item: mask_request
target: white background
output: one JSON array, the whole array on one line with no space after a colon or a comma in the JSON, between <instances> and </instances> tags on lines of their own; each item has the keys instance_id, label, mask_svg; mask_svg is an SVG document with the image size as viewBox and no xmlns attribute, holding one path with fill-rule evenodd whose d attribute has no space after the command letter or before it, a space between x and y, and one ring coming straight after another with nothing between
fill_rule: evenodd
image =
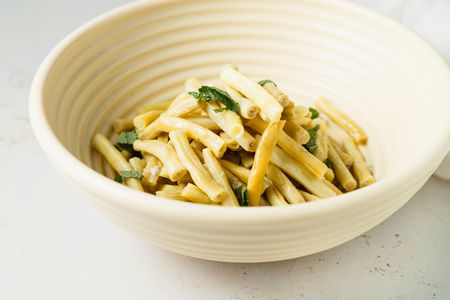
<instances>
[{"instance_id":1,"label":"white background","mask_svg":"<svg viewBox=\"0 0 450 300\"><path fill-rule=\"evenodd\" d=\"M51 166L34 139L30 126L27 109L27 95L34 72L48 51L65 35L89 19L126 1L76 0L67 1L55 0L2 1L0 8L0 291L0 299L342 299L450 299L450 184L434 177L400 210L385 222L363 235L332 250L302 258L282 262L259 264L231 264L211 262L176 255L149 245L112 224L87 204L80 195L69 187ZM406 24L427 38L450 61L450 0L359 0L364 4L388 14Z\"/></svg>"}]
</instances>

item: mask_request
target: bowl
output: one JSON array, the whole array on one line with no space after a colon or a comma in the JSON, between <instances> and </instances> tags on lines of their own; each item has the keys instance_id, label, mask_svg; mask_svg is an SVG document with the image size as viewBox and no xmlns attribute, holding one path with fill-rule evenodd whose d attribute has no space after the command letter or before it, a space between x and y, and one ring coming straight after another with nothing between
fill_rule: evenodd
<instances>
[{"instance_id":1,"label":"bowl","mask_svg":"<svg viewBox=\"0 0 450 300\"><path fill-rule=\"evenodd\" d=\"M185 255L212 260L232 262L258 262L284 260L319 252L346 242L379 224L406 203L436 169L450 148L450 74L446 64L429 45L405 28L389 19L349 2L329 0L233 1L200 1L144 1L122 7L101 16L81 27L67 37L48 55L35 76L30 95L30 115L35 134L54 167L99 210L120 226L157 246ZM320 96L329 98L365 128L369 137L367 149L378 182L363 189L321 201L283 207L236 208L201 205L165 199L130 189L105 177L98 155L90 149L90 140L97 131L108 135L113 118L129 115L139 106L169 99L181 91L184 79L194 76L204 79L216 78L226 63L238 64L243 72L256 79L271 78L297 102L309 104Z\"/></svg>"}]
</instances>

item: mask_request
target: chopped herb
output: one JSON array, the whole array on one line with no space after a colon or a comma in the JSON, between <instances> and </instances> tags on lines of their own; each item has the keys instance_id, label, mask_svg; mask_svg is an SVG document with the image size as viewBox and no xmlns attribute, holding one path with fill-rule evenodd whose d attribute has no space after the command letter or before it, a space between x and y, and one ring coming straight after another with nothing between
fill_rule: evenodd
<instances>
[{"instance_id":1,"label":"chopped herb","mask_svg":"<svg viewBox=\"0 0 450 300\"><path fill-rule=\"evenodd\" d=\"M123 183L124 179L130 178L141 179L143 178L143 176L140 172L136 171L123 171L116 175L114 179L116 182Z\"/></svg>"},{"instance_id":2,"label":"chopped herb","mask_svg":"<svg viewBox=\"0 0 450 300\"><path fill-rule=\"evenodd\" d=\"M212 86L203 86L196 92L189 92L190 95L194 97L200 101L208 101L215 100L220 102L225 106L222 108L213 110L216 112L220 112L226 110L230 110L234 112L238 112L238 108L237 104L231 97L227 92Z\"/></svg>"},{"instance_id":3,"label":"chopped herb","mask_svg":"<svg viewBox=\"0 0 450 300\"><path fill-rule=\"evenodd\" d=\"M312 153L317 149L316 140L317 133L320 128L320 125L316 125L315 127L307 130L310 137L309 141L305 144L302 145L311 153Z\"/></svg>"},{"instance_id":4,"label":"chopped herb","mask_svg":"<svg viewBox=\"0 0 450 300\"><path fill-rule=\"evenodd\" d=\"M138 139L138 134L133 130L134 131L122 132L121 132L118 138L118 141L117 146L122 150L126 150L132 153L134 153L133 145L134 141Z\"/></svg>"},{"instance_id":5,"label":"chopped herb","mask_svg":"<svg viewBox=\"0 0 450 300\"><path fill-rule=\"evenodd\" d=\"M311 107L310 106L309 110L311 113L311 119L315 119L316 118L319 116L319 113L315 108Z\"/></svg>"},{"instance_id":6,"label":"chopped herb","mask_svg":"<svg viewBox=\"0 0 450 300\"><path fill-rule=\"evenodd\" d=\"M262 86L263 86L268 83L272 83L274 86L278 86L271 80L267 79L263 80L262 80L257 83Z\"/></svg>"},{"instance_id":7,"label":"chopped herb","mask_svg":"<svg viewBox=\"0 0 450 300\"><path fill-rule=\"evenodd\" d=\"M327 166L328 168L332 168L332 164L331 160L327 158L324 162Z\"/></svg>"},{"instance_id":8,"label":"chopped herb","mask_svg":"<svg viewBox=\"0 0 450 300\"><path fill-rule=\"evenodd\" d=\"M234 188L233 189L240 206L248 206L248 191L246 186L244 185L242 185L242 186Z\"/></svg>"},{"instance_id":9,"label":"chopped herb","mask_svg":"<svg viewBox=\"0 0 450 300\"><path fill-rule=\"evenodd\" d=\"M123 183L123 179L121 175L119 174L117 174L114 179L114 181L115 181L119 183Z\"/></svg>"}]
</instances>

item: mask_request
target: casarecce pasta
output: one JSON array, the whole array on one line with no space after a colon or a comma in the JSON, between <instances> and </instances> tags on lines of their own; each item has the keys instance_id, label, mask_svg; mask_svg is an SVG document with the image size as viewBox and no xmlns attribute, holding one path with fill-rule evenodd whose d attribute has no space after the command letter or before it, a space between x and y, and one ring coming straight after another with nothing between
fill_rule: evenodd
<instances>
[{"instance_id":1,"label":"casarecce pasta","mask_svg":"<svg viewBox=\"0 0 450 300\"><path fill-rule=\"evenodd\" d=\"M105 174L136 190L175 200L208 205L239 206L285 206L310 202L339 195L374 183L375 179L359 148L367 142L367 135L359 125L325 98L320 98L316 103L317 108L298 105L274 82L268 79L257 81L242 73L237 66L227 65L223 69L216 84L210 86L196 78L188 78L184 85L184 91L172 100L140 107L132 118L118 118L113 122L111 140L98 132L92 139L92 146L102 157ZM344 138L334 137L329 127L333 123L341 127Z\"/></svg>"}]
</instances>

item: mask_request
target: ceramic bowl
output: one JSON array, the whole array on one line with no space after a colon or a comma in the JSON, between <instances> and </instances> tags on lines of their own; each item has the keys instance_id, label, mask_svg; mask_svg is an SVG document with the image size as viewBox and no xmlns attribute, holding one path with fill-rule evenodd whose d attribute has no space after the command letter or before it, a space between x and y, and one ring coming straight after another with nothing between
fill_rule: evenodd
<instances>
[{"instance_id":1,"label":"ceramic bowl","mask_svg":"<svg viewBox=\"0 0 450 300\"><path fill-rule=\"evenodd\" d=\"M435 170L448 151L450 144L450 76L448 67L429 45L405 28L389 19L346 1L322 0L239 1L233 0L199 1L144 1L122 7L99 17L81 27L64 39L45 59L35 77L30 96L30 115L36 136L54 166L99 210L120 226L158 246L184 255L213 260L233 262L257 262L283 260L315 253L342 244L379 224L406 203ZM354 118L366 131L369 137L367 152L378 181L369 187L326 200L283 207L232 208L194 204L165 199L132 190L105 177L98 157L90 148L90 140L97 131L108 135L113 118L131 114L140 105L170 99L183 89L183 81L190 76L206 79L217 78L222 66L228 63L237 64L243 72L256 79L271 78L297 102L307 104L324 95Z\"/></svg>"}]
</instances>

